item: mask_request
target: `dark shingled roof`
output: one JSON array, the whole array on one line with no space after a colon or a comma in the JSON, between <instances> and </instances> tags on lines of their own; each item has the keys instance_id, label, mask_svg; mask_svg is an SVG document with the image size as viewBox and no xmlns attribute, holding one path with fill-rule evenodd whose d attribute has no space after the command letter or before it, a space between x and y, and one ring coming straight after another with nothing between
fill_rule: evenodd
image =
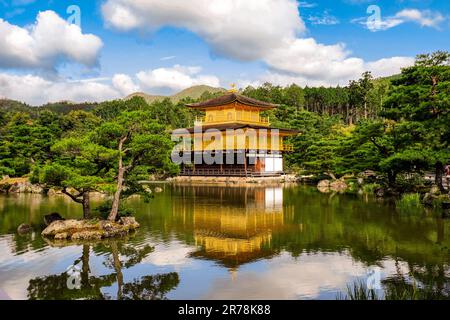
<instances>
[{"instance_id":1,"label":"dark shingled roof","mask_svg":"<svg viewBox=\"0 0 450 320\"><path fill-rule=\"evenodd\" d=\"M234 93L229 93L222 96L203 102L191 104L187 104L187 107L204 109L202 108L208 108L226 105L237 101L245 105L261 108L269 109L276 108L278 105L265 102L261 101Z\"/></svg>"},{"instance_id":2,"label":"dark shingled roof","mask_svg":"<svg viewBox=\"0 0 450 320\"><path fill-rule=\"evenodd\" d=\"M294 135L300 133L300 131L293 129L276 128L272 128L265 126L247 124L233 123L228 124L206 125L201 127L202 133L210 129L216 129L220 131L224 131L228 129L238 130L239 129L257 129L278 130L282 134L289 134ZM177 129L173 131L173 134L178 135L183 134L187 130L190 134L194 133L195 127L191 128L183 129Z\"/></svg>"}]
</instances>

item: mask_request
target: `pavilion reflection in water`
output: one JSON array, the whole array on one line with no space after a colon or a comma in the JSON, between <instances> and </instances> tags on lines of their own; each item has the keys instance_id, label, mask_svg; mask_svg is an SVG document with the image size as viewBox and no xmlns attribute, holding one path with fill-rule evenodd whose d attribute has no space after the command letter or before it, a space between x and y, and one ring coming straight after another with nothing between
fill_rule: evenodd
<instances>
[{"instance_id":1,"label":"pavilion reflection in water","mask_svg":"<svg viewBox=\"0 0 450 320\"><path fill-rule=\"evenodd\" d=\"M284 228L286 216L293 214L293 207L289 208L283 205L283 189L279 187L231 187L227 188L215 187L195 187L179 187L188 188L189 192L195 193L195 201L192 205L194 242L199 249L193 253L193 257L213 260L225 266L234 272L241 265L263 258L270 257L277 253L272 248L271 242L273 233L279 231ZM175 207L175 212L186 212L181 208Z\"/></svg>"}]
</instances>

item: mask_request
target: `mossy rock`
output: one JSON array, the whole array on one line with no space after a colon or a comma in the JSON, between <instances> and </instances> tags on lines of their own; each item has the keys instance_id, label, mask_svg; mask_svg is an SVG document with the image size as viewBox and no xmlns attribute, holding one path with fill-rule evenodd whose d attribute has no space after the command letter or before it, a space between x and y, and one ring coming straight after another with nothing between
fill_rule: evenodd
<instances>
[{"instance_id":1,"label":"mossy rock","mask_svg":"<svg viewBox=\"0 0 450 320\"><path fill-rule=\"evenodd\" d=\"M76 241L81 240L99 240L109 238L122 237L139 228L139 225L133 217L122 217L118 222L114 222L103 220L61 220L55 221L48 226L42 233L43 236L49 238L57 240L72 240Z\"/></svg>"}]
</instances>

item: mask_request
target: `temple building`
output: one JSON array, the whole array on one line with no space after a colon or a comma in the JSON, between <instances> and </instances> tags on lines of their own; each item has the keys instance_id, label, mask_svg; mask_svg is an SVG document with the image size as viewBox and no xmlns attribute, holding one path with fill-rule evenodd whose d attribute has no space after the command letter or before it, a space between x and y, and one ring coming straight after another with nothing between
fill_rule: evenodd
<instances>
[{"instance_id":1,"label":"temple building","mask_svg":"<svg viewBox=\"0 0 450 320\"><path fill-rule=\"evenodd\" d=\"M186 105L188 107L202 112L204 116L197 118L194 127L185 129L174 130L173 135L183 140L177 147L174 153L178 156L181 167L181 175L188 176L235 176L252 177L279 176L284 174L283 153L294 151L292 146L284 141L288 137L299 133L290 129L272 128L268 117L262 116L263 112L277 108L278 105L256 100L239 94L233 90L224 95L204 102Z\"/></svg>"}]
</instances>

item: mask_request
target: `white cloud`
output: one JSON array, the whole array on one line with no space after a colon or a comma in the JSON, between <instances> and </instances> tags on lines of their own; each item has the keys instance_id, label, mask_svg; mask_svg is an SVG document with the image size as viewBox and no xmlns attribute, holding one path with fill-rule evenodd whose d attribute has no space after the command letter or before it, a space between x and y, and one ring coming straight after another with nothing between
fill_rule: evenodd
<instances>
[{"instance_id":1,"label":"white cloud","mask_svg":"<svg viewBox=\"0 0 450 320\"><path fill-rule=\"evenodd\" d=\"M94 35L90 34L83 34L80 28L76 25L68 23L52 11L45 11L38 14L35 24L28 26L22 27L11 24L0 18L0 62L0 67L13 68L39 68L50 69L54 68L56 64L62 60L70 61L82 64L90 67L96 64L99 52L103 45L101 39Z\"/></svg>"},{"instance_id":2,"label":"white cloud","mask_svg":"<svg viewBox=\"0 0 450 320\"><path fill-rule=\"evenodd\" d=\"M211 46L212 50L232 59L262 61L266 63L269 69L268 73L255 82L271 79L275 83L283 83L290 81L305 85L327 85L346 84L349 80L358 78L368 67L375 75L399 72L399 67L403 67L411 63L411 58L390 58L368 63L360 58L352 56L344 44L324 45L311 38L300 38L299 33L305 30L304 23L299 15L298 2L291 0L234 0L230 1L216 0L212 1L196 0L189 2L178 0L171 1L155 0L144 1L136 0L107 0L102 8L104 17L108 24L122 31L139 30L154 31L164 26L173 26L188 29L198 34ZM191 75L175 70L162 68L138 74L139 80L149 88L164 86L173 89L179 89L189 84L196 84ZM338 23L332 19L311 18L313 23ZM196 76L197 80L216 82L216 77L202 78ZM300 2L300 6L309 6ZM122 17L128 17L125 22Z\"/></svg>"},{"instance_id":3,"label":"white cloud","mask_svg":"<svg viewBox=\"0 0 450 320\"><path fill-rule=\"evenodd\" d=\"M339 85L344 86L348 84L349 80L353 80L359 78L364 71L371 71L374 77L385 77L400 73L402 68L410 66L414 64L414 58L406 57L393 57L370 62L365 62L361 59L351 58L333 62L335 69L329 76L326 75L327 69L322 67L321 76L309 77L308 71L313 72L317 68L316 72L320 73L320 63L315 63L310 66L306 66L304 72L290 73L285 73L273 70L268 72L256 81L249 83L244 81L239 83L242 86L251 85L255 87L261 85L265 82L285 86L290 85L294 83L301 86L326 86L324 87ZM332 75L339 76L341 77L332 77Z\"/></svg>"},{"instance_id":4,"label":"white cloud","mask_svg":"<svg viewBox=\"0 0 450 320\"><path fill-rule=\"evenodd\" d=\"M211 75L205 75L200 73L203 68L196 66L184 66L176 65L170 68L161 68L138 72L135 76L131 76L124 74L116 74L111 78L95 78L72 81L74 80L60 79L52 80L31 74L21 75L13 75L5 73L0 73L0 97L22 101L32 105L40 105L49 102L67 101L78 102L99 102L108 100L121 98L135 92L144 91L154 94L165 93L174 93L192 86L205 84L215 87L220 87L220 82L218 77Z\"/></svg>"},{"instance_id":5,"label":"white cloud","mask_svg":"<svg viewBox=\"0 0 450 320\"><path fill-rule=\"evenodd\" d=\"M129 31L135 29L154 31L162 27L169 25L187 29L200 35L212 47L213 51L219 54L241 60L253 60L258 59L273 48L282 44L285 38L294 38L297 33L305 31L304 23L298 14L298 4L296 0L193 0L189 1L181 0L146 0L107 0L102 7L102 11L107 24L121 31Z\"/></svg>"},{"instance_id":6,"label":"white cloud","mask_svg":"<svg viewBox=\"0 0 450 320\"><path fill-rule=\"evenodd\" d=\"M418 24L423 27L439 28L439 26L446 18L439 12L434 12L429 10L425 10L421 11L417 9L405 9L400 11L394 15L385 18L377 19L369 19L365 18L365 17L353 20L354 23L359 23L365 26L370 30L374 32L379 31L383 31L388 30L395 27L408 22L413 22Z\"/></svg>"},{"instance_id":7,"label":"white cloud","mask_svg":"<svg viewBox=\"0 0 450 320\"><path fill-rule=\"evenodd\" d=\"M124 96L126 96L136 92L141 91L140 90L139 86L135 84L130 76L123 74L116 74L112 79L112 83L114 88L115 88Z\"/></svg>"},{"instance_id":8,"label":"white cloud","mask_svg":"<svg viewBox=\"0 0 450 320\"><path fill-rule=\"evenodd\" d=\"M159 60L164 61L172 60L176 58L176 56L167 56L163 57Z\"/></svg>"},{"instance_id":9,"label":"white cloud","mask_svg":"<svg viewBox=\"0 0 450 320\"><path fill-rule=\"evenodd\" d=\"M318 16L314 16L310 15L307 20L313 25L336 25L340 23L339 19L325 11L323 15Z\"/></svg>"},{"instance_id":10,"label":"white cloud","mask_svg":"<svg viewBox=\"0 0 450 320\"><path fill-rule=\"evenodd\" d=\"M109 85L93 81L87 81L69 82L65 80L55 81L51 81L35 75L11 75L0 72L0 97L4 97L25 102L32 105L40 105L49 102L67 101L80 102L98 102L117 98L121 97L120 93Z\"/></svg>"},{"instance_id":11,"label":"white cloud","mask_svg":"<svg viewBox=\"0 0 450 320\"><path fill-rule=\"evenodd\" d=\"M167 89L173 91L182 90L195 85L207 85L215 87L220 87L220 81L218 77L211 75L204 75L200 74L202 68L198 67L176 65L171 68L160 68L152 70L139 72L136 76L139 81L141 87L147 90L152 90Z\"/></svg>"},{"instance_id":12,"label":"white cloud","mask_svg":"<svg viewBox=\"0 0 450 320\"><path fill-rule=\"evenodd\" d=\"M401 68L409 66L414 63L414 59L409 57L399 57L387 58L376 61L366 62L363 59L352 57L350 52L346 48L344 44L330 45L325 45L317 43L313 38L307 39L297 39L290 41L283 46L274 50L266 59L267 63L271 66L272 70L263 77L263 81L271 81L278 84L289 84L296 83L300 85L319 86L346 85L349 80L356 79L365 71L371 71L375 77L386 76L399 73Z\"/></svg>"},{"instance_id":13,"label":"white cloud","mask_svg":"<svg viewBox=\"0 0 450 320\"><path fill-rule=\"evenodd\" d=\"M315 3L311 3L304 1L300 1L298 4L300 8L305 8L307 9L317 7L317 4Z\"/></svg>"},{"instance_id":14,"label":"white cloud","mask_svg":"<svg viewBox=\"0 0 450 320\"><path fill-rule=\"evenodd\" d=\"M384 77L400 73L402 68L410 66L414 64L415 59L410 57L393 57L391 58L381 59L381 60L370 62L366 64L365 69L372 72L375 77Z\"/></svg>"},{"instance_id":15,"label":"white cloud","mask_svg":"<svg viewBox=\"0 0 450 320\"><path fill-rule=\"evenodd\" d=\"M441 13L437 12L433 12L429 10L421 11L414 9L405 9L396 14L396 18L403 19L406 21L412 21L417 23L424 27L433 27L435 28L439 26L439 24L445 20Z\"/></svg>"}]
</instances>

